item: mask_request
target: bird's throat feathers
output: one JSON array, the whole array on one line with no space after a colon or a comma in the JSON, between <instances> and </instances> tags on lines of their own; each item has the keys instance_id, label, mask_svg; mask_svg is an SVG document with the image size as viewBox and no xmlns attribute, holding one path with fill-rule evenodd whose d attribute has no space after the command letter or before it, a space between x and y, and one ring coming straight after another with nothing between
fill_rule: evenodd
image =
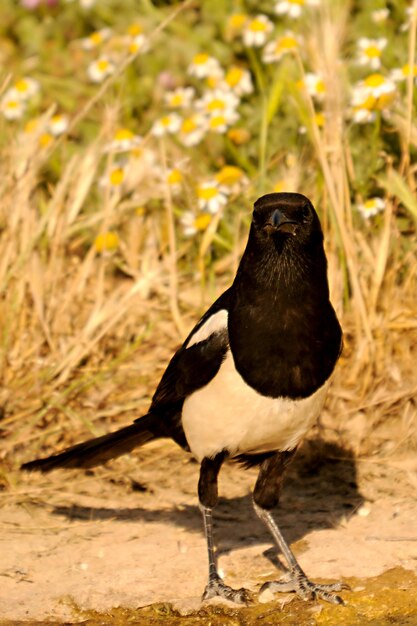
<instances>
[{"instance_id":1,"label":"bird's throat feathers","mask_svg":"<svg viewBox=\"0 0 417 626\"><path fill-rule=\"evenodd\" d=\"M323 236L321 230L311 233L308 241L299 241L296 235L279 235L275 237L259 233L252 226L247 245L239 266L234 283L235 288L239 294L239 298L248 299L252 302L254 297L257 299L267 292L269 301L275 305L275 301L283 299L287 301L294 299L299 302L304 297L308 298L317 296L321 300L328 297L327 264L323 243Z\"/></svg>"}]
</instances>

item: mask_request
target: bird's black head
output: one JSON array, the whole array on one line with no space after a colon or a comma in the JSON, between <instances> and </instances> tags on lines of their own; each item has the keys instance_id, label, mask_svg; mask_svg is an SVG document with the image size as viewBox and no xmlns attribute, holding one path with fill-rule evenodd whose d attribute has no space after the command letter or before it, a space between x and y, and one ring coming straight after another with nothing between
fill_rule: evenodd
<instances>
[{"instance_id":1,"label":"bird's black head","mask_svg":"<svg viewBox=\"0 0 417 626\"><path fill-rule=\"evenodd\" d=\"M290 241L304 243L310 240L314 234L321 236L321 228L318 216L312 204L307 197L298 193L271 193L261 197L254 203L253 220L253 229L263 238L271 238L280 249L287 242L291 245Z\"/></svg>"}]
</instances>

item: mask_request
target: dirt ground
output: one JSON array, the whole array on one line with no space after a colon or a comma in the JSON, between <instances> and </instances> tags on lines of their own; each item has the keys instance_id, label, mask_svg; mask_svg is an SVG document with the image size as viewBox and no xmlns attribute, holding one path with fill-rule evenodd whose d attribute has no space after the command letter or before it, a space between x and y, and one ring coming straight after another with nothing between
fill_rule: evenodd
<instances>
[{"instance_id":1,"label":"dirt ground","mask_svg":"<svg viewBox=\"0 0 417 626\"><path fill-rule=\"evenodd\" d=\"M221 610L215 600L199 614L207 570L206 551L196 496L198 465L171 442L155 442L131 455L93 471L56 472L48 476L30 475L25 478L25 495L6 498L0 512L1 559L0 566L0 623L92 623L203 623L220 624L281 623L277 617L286 617L286 624L417 624L417 503L416 496L417 472L377 460L360 462L342 448L312 439L305 443L289 471L276 519L310 578L349 581L354 590L343 592L347 607L324 606L322 602L305 603L288 594L274 599L265 594L259 598L269 610L251 617L250 609L224 608L223 616L213 618ZM220 566L228 584L257 591L264 581L279 577L277 554L268 534L252 511L250 494L257 472L225 464L220 477L221 500L215 514L215 531ZM119 622L112 610L133 610ZM290 615L298 608L302 613L291 622ZM373 618L372 597L377 605L377 618ZM378 582L379 593L371 587ZM402 600L393 598L399 592Z\"/></svg>"}]
</instances>

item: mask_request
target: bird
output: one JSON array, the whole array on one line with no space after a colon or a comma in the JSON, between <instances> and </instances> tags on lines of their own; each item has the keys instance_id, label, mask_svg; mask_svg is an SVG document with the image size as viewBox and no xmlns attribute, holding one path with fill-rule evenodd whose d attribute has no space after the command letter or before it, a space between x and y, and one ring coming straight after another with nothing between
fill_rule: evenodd
<instances>
[{"instance_id":1,"label":"bird","mask_svg":"<svg viewBox=\"0 0 417 626\"><path fill-rule=\"evenodd\" d=\"M259 471L252 494L254 511L270 532L286 563L284 575L280 579L265 583L260 590L295 592L302 600L322 599L335 604L345 603L338 592L350 588L343 582L320 584L309 579L297 561L272 514L278 504L285 471L304 437L319 416L334 369L342 350L342 329L330 300L323 232L318 215L311 201L300 193L281 192L262 195L254 204L248 239L233 282L207 310L172 357L156 389L147 413L122 429L74 445L56 454L24 463L21 469L47 472L59 468L91 468L127 453L155 439L170 438L199 462L198 501L202 516L208 556L208 581L202 596L203 600L218 596L242 604L253 602L253 594L245 588L235 589L225 583L219 572L214 544L212 513L218 501L218 476L224 461L231 460L246 468L258 467Z\"/></svg>"}]
</instances>

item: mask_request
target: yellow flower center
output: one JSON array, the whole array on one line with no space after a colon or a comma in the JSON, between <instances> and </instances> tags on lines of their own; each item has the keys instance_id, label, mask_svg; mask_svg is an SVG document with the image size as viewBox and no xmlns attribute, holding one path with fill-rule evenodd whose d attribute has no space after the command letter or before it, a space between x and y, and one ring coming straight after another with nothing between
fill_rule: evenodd
<instances>
[{"instance_id":1,"label":"yellow flower center","mask_svg":"<svg viewBox=\"0 0 417 626\"><path fill-rule=\"evenodd\" d=\"M406 77L408 77L410 74L410 66L407 62L401 69L402 74ZM413 68L413 76L416 77L417 75L417 65L414 65Z\"/></svg>"},{"instance_id":2,"label":"yellow flower center","mask_svg":"<svg viewBox=\"0 0 417 626\"><path fill-rule=\"evenodd\" d=\"M219 184L229 186L233 185L241 180L243 176L243 171L239 168L235 166L224 166L216 175L215 177Z\"/></svg>"},{"instance_id":3,"label":"yellow flower center","mask_svg":"<svg viewBox=\"0 0 417 626\"><path fill-rule=\"evenodd\" d=\"M294 36L288 35L286 35L282 37L277 41L276 52L296 49L298 45L298 43Z\"/></svg>"},{"instance_id":4,"label":"yellow flower center","mask_svg":"<svg viewBox=\"0 0 417 626\"><path fill-rule=\"evenodd\" d=\"M392 103L395 97L395 92L391 92L389 93L385 93L380 95L377 101L377 109L382 110L388 106Z\"/></svg>"},{"instance_id":5,"label":"yellow flower center","mask_svg":"<svg viewBox=\"0 0 417 626\"><path fill-rule=\"evenodd\" d=\"M15 100L8 100L6 103L6 108L8 109L15 110L15 109L19 108L19 102Z\"/></svg>"},{"instance_id":6,"label":"yellow flower center","mask_svg":"<svg viewBox=\"0 0 417 626\"><path fill-rule=\"evenodd\" d=\"M95 46L96 46L103 42L104 38L102 33L99 31L94 31L88 38L88 40Z\"/></svg>"},{"instance_id":7,"label":"yellow flower center","mask_svg":"<svg viewBox=\"0 0 417 626\"><path fill-rule=\"evenodd\" d=\"M173 94L170 98L170 102L171 106L180 106L183 104L184 100L184 99L183 95L178 93L179 94Z\"/></svg>"},{"instance_id":8,"label":"yellow flower center","mask_svg":"<svg viewBox=\"0 0 417 626\"><path fill-rule=\"evenodd\" d=\"M208 201L214 198L218 195L218 189L215 187L199 187L197 191L198 198L202 200Z\"/></svg>"},{"instance_id":9,"label":"yellow flower center","mask_svg":"<svg viewBox=\"0 0 417 626\"><path fill-rule=\"evenodd\" d=\"M211 215L203 213L196 217L194 222L194 226L198 231L202 231L206 229L210 223L211 219Z\"/></svg>"},{"instance_id":10,"label":"yellow flower center","mask_svg":"<svg viewBox=\"0 0 417 626\"><path fill-rule=\"evenodd\" d=\"M216 115L218 116L213 116L209 121L209 126L211 129L215 129L222 126L226 123L226 118L222 115Z\"/></svg>"},{"instance_id":11,"label":"yellow flower center","mask_svg":"<svg viewBox=\"0 0 417 626\"><path fill-rule=\"evenodd\" d=\"M169 172L167 179L169 184L174 185L178 184L182 182L183 178L182 172L179 169L175 168Z\"/></svg>"},{"instance_id":12,"label":"yellow flower center","mask_svg":"<svg viewBox=\"0 0 417 626\"><path fill-rule=\"evenodd\" d=\"M16 90L20 92L20 93L24 93L28 91L29 89L29 84L25 79L21 79L17 81L14 86Z\"/></svg>"},{"instance_id":13,"label":"yellow flower center","mask_svg":"<svg viewBox=\"0 0 417 626\"><path fill-rule=\"evenodd\" d=\"M231 15L228 22L230 28L237 31L242 29L247 19L247 15L245 14L241 14L238 13Z\"/></svg>"},{"instance_id":14,"label":"yellow flower center","mask_svg":"<svg viewBox=\"0 0 417 626\"><path fill-rule=\"evenodd\" d=\"M385 79L382 75L378 73L374 73L367 77L364 82L365 86L368 87L373 88L378 87L384 84L385 83Z\"/></svg>"},{"instance_id":15,"label":"yellow flower center","mask_svg":"<svg viewBox=\"0 0 417 626\"><path fill-rule=\"evenodd\" d=\"M369 199L365 201L364 206L365 210L373 210L375 207L376 209L376 203L375 199Z\"/></svg>"},{"instance_id":16,"label":"yellow flower center","mask_svg":"<svg viewBox=\"0 0 417 626\"><path fill-rule=\"evenodd\" d=\"M322 79L318 79L316 83L316 92L321 94L325 93L326 90L324 82Z\"/></svg>"},{"instance_id":17,"label":"yellow flower center","mask_svg":"<svg viewBox=\"0 0 417 626\"><path fill-rule=\"evenodd\" d=\"M250 134L248 130L243 128L230 128L227 133L227 137L236 145L242 145L246 143L250 140Z\"/></svg>"},{"instance_id":18,"label":"yellow flower center","mask_svg":"<svg viewBox=\"0 0 417 626\"><path fill-rule=\"evenodd\" d=\"M226 106L225 102L219 98L214 98L214 99L210 101L207 105L207 110L211 112L219 109L223 110L227 107Z\"/></svg>"},{"instance_id":19,"label":"yellow flower center","mask_svg":"<svg viewBox=\"0 0 417 626\"><path fill-rule=\"evenodd\" d=\"M134 37L142 33L143 32L143 28L141 24L137 23L133 23L135 24L130 25L127 30L128 35Z\"/></svg>"},{"instance_id":20,"label":"yellow flower center","mask_svg":"<svg viewBox=\"0 0 417 626\"><path fill-rule=\"evenodd\" d=\"M205 53L202 53L198 54L194 57L193 62L194 65L203 65L208 62L209 56L209 55Z\"/></svg>"},{"instance_id":21,"label":"yellow flower center","mask_svg":"<svg viewBox=\"0 0 417 626\"><path fill-rule=\"evenodd\" d=\"M374 96L370 95L357 107L355 108L360 109L365 109L369 111L371 111L375 109L376 105L376 99Z\"/></svg>"},{"instance_id":22,"label":"yellow flower center","mask_svg":"<svg viewBox=\"0 0 417 626\"><path fill-rule=\"evenodd\" d=\"M190 133L196 130L197 126L196 122L191 118L188 118L183 120L181 127L181 131L186 134Z\"/></svg>"},{"instance_id":23,"label":"yellow flower center","mask_svg":"<svg viewBox=\"0 0 417 626\"><path fill-rule=\"evenodd\" d=\"M316 124L319 128L323 128L325 123L325 118L323 114L319 112L314 115L314 119Z\"/></svg>"},{"instance_id":24,"label":"yellow flower center","mask_svg":"<svg viewBox=\"0 0 417 626\"><path fill-rule=\"evenodd\" d=\"M381 50L375 45L371 45L364 49L364 54L370 58L379 58L381 55Z\"/></svg>"},{"instance_id":25,"label":"yellow flower center","mask_svg":"<svg viewBox=\"0 0 417 626\"><path fill-rule=\"evenodd\" d=\"M100 71L104 73L108 69L109 65L109 64L108 60L104 59L101 59L97 61L97 67Z\"/></svg>"},{"instance_id":26,"label":"yellow flower center","mask_svg":"<svg viewBox=\"0 0 417 626\"><path fill-rule=\"evenodd\" d=\"M248 26L249 30L253 31L254 32L263 32L267 30L267 24L261 20L257 18L255 18L250 22Z\"/></svg>"},{"instance_id":27,"label":"yellow flower center","mask_svg":"<svg viewBox=\"0 0 417 626\"><path fill-rule=\"evenodd\" d=\"M225 79L226 83L231 87L234 87L239 84L243 76L243 71L241 68L234 66L236 67L231 67L227 73Z\"/></svg>"},{"instance_id":28,"label":"yellow flower center","mask_svg":"<svg viewBox=\"0 0 417 626\"><path fill-rule=\"evenodd\" d=\"M110 173L109 177L110 183L114 186L120 186L124 179L124 170L120 167L117 168L114 168Z\"/></svg>"},{"instance_id":29,"label":"yellow flower center","mask_svg":"<svg viewBox=\"0 0 417 626\"><path fill-rule=\"evenodd\" d=\"M32 119L27 122L24 127L24 132L27 133L31 133L35 131L39 124L39 120L37 119Z\"/></svg>"},{"instance_id":30,"label":"yellow flower center","mask_svg":"<svg viewBox=\"0 0 417 626\"><path fill-rule=\"evenodd\" d=\"M169 116L165 116L160 119L160 121L161 125L165 128L169 127L171 123L171 117Z\"/></svg>"},{"instance_id":31,"label":"yellow flower center","mask_svg":"<svg viewBox=\"0 0 417 626\"><path fill-rule=\"evenodd\" d=\"M120 128L115 132L114 139L117 141L128 141L133 140L134 136L133 132L126 128Z\"/></svg>"},{"instance_id":32,"label":"yellow flower center","mask_svg":"<svg viewBox=\"0 0 417 626\"><path fill-rule=\"evenodd\" d=\"M98 235L94 242L94 246L97 252L111 251L116 249L119 245L119 238L117 234L112 232L106 232Z\"/></svg>"},{"instance_id":33,"label":"yellow flower center","mask_svg":"<svg viewBox=\"0 0 417 626\"><path fill-rule=\"evenodd\" d=\"M286 187L286 182L283 180L279 180L281 181L277 181L273 187L273 192L278 193L285 191Z\"/></svg>"},{"instance_id":34,"label":"yellow flower center","mask_svg":"<svg viewBox=\"0 0 417 626\"><path fill-rule=\"evenodd\" d=\"M39 138L39 143L41 147L47 147L53 141L53 137L51 134L47 133L43 133Z\"/></svg>"},{"instance_id":35,"label":"yellow flower center","mask_svg":"<svg viewBox=\"0 0 417 626\"><path fill-rule=\"evenodd\" d=\"M303 6L305 4L305 0L289 0L289 3L292 4Z\"/></svg>"}]
</instances>

